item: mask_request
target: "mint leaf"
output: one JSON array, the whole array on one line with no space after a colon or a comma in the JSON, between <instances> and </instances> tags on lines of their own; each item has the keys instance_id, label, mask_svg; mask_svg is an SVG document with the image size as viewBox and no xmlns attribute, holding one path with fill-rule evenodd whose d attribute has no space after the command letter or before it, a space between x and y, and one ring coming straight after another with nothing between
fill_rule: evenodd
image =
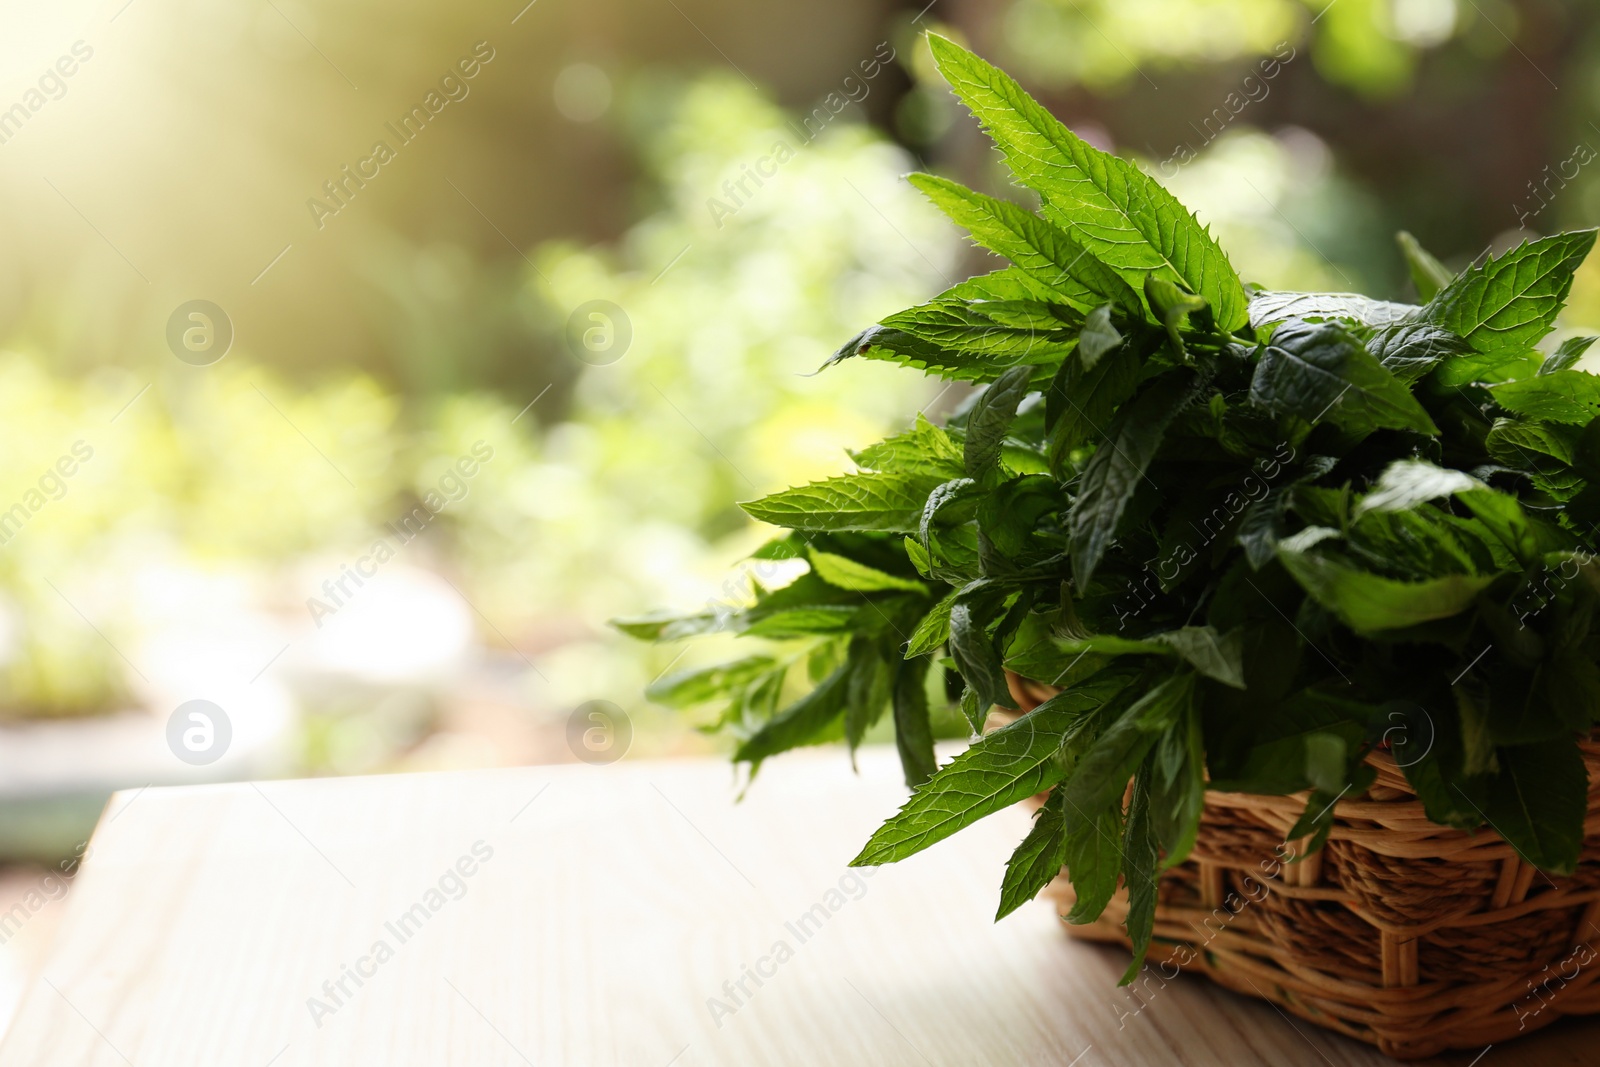
<instances>
[{"instance_id":1,"label":"mint leaf","mask_svg":"<svg viewBox=\"0 0 1600 1067\"><path fill-rule=\"evenodd\" d=\"M1304 590L1358 634L1399 629L1458 614L1470 607L1477 593L1495 580L1493 575L1481 577L1453 575L1417 582L1406 582L1379 576L1327 558L1296 550L1294 538L1279 543L1278 558Z\"/></svg>"},{"instance_id":2,"label":"mint leaf","mask_svg":"<svg viewBox=\"0 0 1600 1067\"><path fill-rule=\"evenodd\" d=\"M914 475L871 473L842 476L783 491L739 505L756 520L803 531L882 531L909 533L917 530L928 494L940 484L937 478Z\"/></svg>"},{"instance_id":3,"label":"mint leaf","mask_svg":"<svg viewBox=\"0 0 1600 1067\"><path fill-rule=\"evenodd\" d=\"M1587 424L1600 414L1600 376L1573 369L1567 369L1490 387L1490 392L1501 407L1525 418L1569 424Z\"/></svg>"},{"instance_id":4,"label":"mint leaf","mask_svg":"<svg viewBox=\"0 0 1600 1067\"><path fill-rule=\"evenodd\" d=\"M1218 325L1227 331L1243 327L1247 322L1245 293L1235 271L1208 231L1165 189L1131 163L1089 146L1025 93L1011 77L947 39L931 33L927 37L940 72L995 139L1017 178L1042 196L1042 215L1065 229L1080 244L1126 278L1139 278L1152 271L1184 284L1212 305Z\"/></svg>"},{"instance_id":5,"label":"mint leaf","mask_svg":"<svg viewBox=\"0 0 1600 1067\"><path fill-rule=\"evenodd\" d=\"M1167 426L1193 395L1198 383L1194 375L1185 373L1162 377L1116 416L1106 440L1087 463L1068 519L1073 571L1078 589L1085 589L1114 536L1119 520L1162 443Z\"/></svg>"},{"instance_id":6,"label":"mint leaf","mask_svg":"<svg viewBox=\"0 0 1600 1067\"><path fill-rule=\"evenodd\" d=\"M1127 886L1129 907L1125 923L1134 956L1119 983L1124 986L1133 981L1142 969L1153 931L1158 896L1157 881L1158 843L1154 827L1150 780L1154 772L1148 757L1136 778L1129 807L1123 848L1125 882Z\"/></svg>"},{"instance_id":7,"label":"mint leaf","mask_svg":"<svg viewBox=\"0 0 1600 1067\"><path fill-rule=\"evenodd\" d=\"M1555 875L1573 874L1581 852L1587 808L1587 771L1581 755L1570 741L1563 739L1499 749L1500 773L1490 782L1485 813L1492 828L1501 834L1526 862Z\"/></svg>"},{"instance_id":8,"label":"mint leaf","mask_svg":"<svg viewBox=\"0 0 1600 1067\"><path fill-rule=\"evenodd\" d=\"M928 780L937 769L925 682L931 658L924 656L902 661L895 669L892 697L896 744L907 786L915 790Z\"/></svg>"},{"instance_id":9,"label":"mint leaf","mask_svg":"<svg viewBox=\"0 0 1600 1067\"><path fill-rule=\"evenodd\" d=\"M711 700L772 671L778 664L769 656L753 656L734 661L701 668L679 671L661 678L647 687L645 694L648 699L672 707L689 707Z\"/></svg>"},{"instance_id":10,"label":"mint leaf","mask_svg":"<svg viewBox=\"0 0 1600 1067\"><path fill-rule=\"evenodd\" d=\"M1066 840L1061 798L1058 790L1053 792L1035 815L1033 826L1008 861L1002 884L1000 904L995 918L997 922L1031 900L1060 873L1066 857Z\"/></svg>"},{"instance_id":11,"label":"mint leaf","mask_svg":"<svg viewBox=\"0 0 1600 1067\"><path fill-rule=\"evenodd\" d=\"M1409 272L1420 299L1428 301L1441 289L1449 285L1454 277L1443 264L1423 248L1413 235L1401 230L1396 236L1397 242L1407 262Z\"/></svg>"},{"instance_id":12,"label":"mint leaf","mask_svg":"<svg viewBox=\"0 0 1600 1067\"><path fill-rule=\"evenodd\" d=\"M1047 788L1059 781L1064 772L1055 755L1069 727L1116 695L1128 682L1124 676L1088 680L1057 696L1012 723L986 735L937 772L903 807L877 830L851 866L881 865L906 858L988 815Z\"/></svg>"},{"instance_id":13,"label":"mint leaf","mask_svg":"<svg viewBox=\"0 0 1600 1067\"><path fill-rule=\"evenodd\" d=\"M1592 228L1529 241L1481 265L1470 268L1437 293L1422 310L1418 318L1446 327L1466 340L1475 349L1486 352L1498 348L1530 349L1551 330L1569 292L1574 273L1594 245L1596 233Z\"/></svg>"},{"instance_id":14,"label":"mint leaf","mask_svg":"<svg viewBox=\"0 0 1600 1067\"><path fill-rule=\"evenodd\" d=\"M992 705L1015 709L1016 705L1010 695L1001 658L988 632L988 627L1001 605L997 600L958 598L950 610L949 648L964 680L980 701L980 711Z\"/></svg>"},{"instance_id":15,"label":"mint leaf","mask_svg":"<svg viewBox=\"0 0 1600 1067\"><path fill-rule=\"evenodd\" d=\"M1189 626L1152 635L1148 640L1158 647L1165 646L1200 673L1232 687L1241 689L1245 688L1243 661L1242 633L1235 631L1223 637L1211 626Z\"/></svg>"},{"instance_id":16,"label":"mint leaf","mask_svg":"<svg viewBox=\"0 0 1600 1067\"><path fill-rule=\"evenodd\" d=\"M808 550L808 557L813 571L820 579L837 588L860 592L876 592L894 590L925 594L928 588L921 582L888 574L844 556L819 550L813 547Z\"/></svg>"},{"instance_id":17,"label":"mint leaf","mask_svg":"<svg viewBox=\"0 0 1600 1067\"><path fill-rule=\"evenodd\" d=\"M1554 353L1543 361L1538 370L1538 375L1545 375L1573 367L1599 338L1592 336L1580 336L1569 338L1562 342Z\"/></svg>"},{"instance_id":18,"label":"mint leaf","mask_svg":"<svg viewBox=\"0 0 1600 1067\"><path fill-rule=\"evenodd\" d=\"M1068 453L1104 435L1116 411L1138 389L1141 357L1129 348L1122 348L1105 354L1086 370L1083 350L1067 358L1046 392L1046 424L1050 427L1047 451L1051 469L1059 472Z\"/></svg>"},{"instance_id":19,"label":"mint leaf","mask_svg":"<svg viewBox=\"0 0 1600 1067\"><path fill-rule=\"evenodd\" d=\"M759 763L770 756L822 739L821 735L840 718L845 709L851 670L848 663L833 671L809 693L772 718L737 748L732 758L737 762Z\"/></svg>"},{"instance_id":20,"label":"mint leaf","mask_svg":"<svg viewBox=\"0 0 1600 1067\"><path fill-rule=\"evenodd\" d=\"M690 613L660 611L638 616L621 617L610 620L609 625L626 635L642 640L660 642L717 632L726 628L733 613L720 613L708 610Z\"/></svg>"},{"instance_id":21,"label":"mint leaf","mask_svg":"<svg viewBox=\"0 0 1600 1067\"><path fill-rule=\"evenodd\" d=\"M1376 485L1356 506L1353 517L1357 519L1369 512L1388 512L1407 511L1426 501L1484 487L1483 483L1462 471L1441 468L1421 460L1400 460L1385 468Z\"/></svg>"},{"instance_id":22,"label":"mint leaf","mask_svg":"<svg viewBox=\"0 0 1600 1067\"><path fill-rule=\"evenodd\" d=\"M944 429L934 425L919 413L912 428L900 434L860 450L849 453L853 461L863 469L897 474L938 476L941 480L960 476L963 471L963 450Z\"/></svg>"},{"instance_id":23,"label":"mint leaf","mask_svg":"<svg viewBox=\"0 0 1600 1067\"><path fill-rule=\"evenodd\" d=\"M845 739L852 752L860 743L867 730L879 719L891 700L895 666L900 662L897 656L892 663L882 655L878 642L870 638L858 636L851 640L847 663L848 672L845 717Z\"/></svg>"},{"instance_id":24,"label":"mint leaf","mask_svg":"<svg viewBox=\"0 0 1600 1067\"><path fill-rule=\"evenodd\" d=\"M1277 414L1291 414L1314 424L1326 417L1352 434L1365 434L1380 428L1409 429L1428 434L1440 432L1430 417L1404 384L1392 375L1341 326L1291 322L1279 327L1260 357L1251 384L1251 400Z\"/></svg>"},{"instance_id":25,"label":"mint leaf","mask_svg":"<svg viewBox=\"0 0 1600 1067\"><path fill-rule=\"evenodd\" d=\"M1012 261L1034 280L1085 310L1109 301L1134 317L1143 317L1143 307L1136 292L1120 276L1084 249L1063 230L1015 204L980 194L955 182L929 174L913 173L907 179L984 247Z\"/></svg>"},{"instance_id":26,"label":"mint leaf","mask_svg":"<svg viewBox=\"0 0 1600 1067\"><path fill-rule=\"evenodd\" d=\"M1111 305L1102 305L1089 312L1079 336L1078 352L1082 367L1086 370L1092 370L1102 357L1123 343L1124 338L1111 323Z\"/></svg>"},{"instance_id":27,"label":"mint leaf","mask_svg":"<svg viewBox=\"0 0 1600 1067\"><path fill-rule=\"evenodd\" d=\"M960 590L952 590L925 614L908 640L904 652L907 659L933 652L947 641L949 636L951 608L960 594Z\"/></svg>"},{"instance_id":28,"label":"mint leaf","mask_svg":"<svg viewBox=\"0 0 1600 1067\"><path fill-rule=\"evenodd\" d=\"M1352 293L1306 293L1283 291L1258 290L1249 297L1248 313L1251 326L1258 329L1292 320L1308 322L1346 322L1368 327L1383 327L1401 322L1420 310L1417 306L1378 300Z\"/></svg>"},{"instance_id":29,"label":"mint leaf","mask_svg":"<svg viewBox=\"0 0 1600 1067\"><path fill-rule=\"evenodd\" d=\"M983 480L997 470L1002 446L1008 430L1016 415L1018 405L1028 391L1030 368L1016 367L1004 373L979 396L969 413L964 450L965 473L968 478Z\"/></svg>"},{"instance_id":30,"label":"mint leaf","mask_svg":"<svg viewBox=\"0 0 1600 1067\"><path fill-rule=\"evenodd\" d=\"M1378 330L1368 341L1366 347L1382 366L1402 382L1409 383L1419 380L1447 360L1453 360L1471 350L1465 341L1442 327L1426 323L1401 322ZM1456 367L1458 374L1465 365Z\"/></svg>"}]
</instances>

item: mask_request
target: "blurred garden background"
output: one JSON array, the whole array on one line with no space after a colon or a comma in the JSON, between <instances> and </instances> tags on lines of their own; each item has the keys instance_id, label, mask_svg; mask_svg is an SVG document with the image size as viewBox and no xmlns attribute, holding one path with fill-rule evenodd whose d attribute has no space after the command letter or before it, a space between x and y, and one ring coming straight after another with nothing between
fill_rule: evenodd
<instances>
[{"instance_id":1,"label":"blurred garden background","mask_svg":"<svg viewBox=\"0 0 1600 1067\"><path fill-rule=\"evenodd\" d=\"M0 635L0 859L54 862L80 841L110 790L178 780L479 767L581 759L592 707L621 718L627 759L710 751L692 716L652 706L641 694L660 675L719 657L714 642L688 653L629 641L606 626L609 617L740 599L737 563L764 538L735 502L847 468L846 451L959 402L959 391L859 360L810 376L839 343L872 321L988 267L899 176L923 167L1005 194L1001 168L935 75L919 34L937 28L1008 68L1087 140L1139 160L1214 227L1247 281L1409 298L1393 233L1407 228L1451 267L1526 236L1600 221L1600 8L1583 0L831 0L805 5L717 0L482 0L381 5L370 0L66 0L0 4ZM174 762L163 732L175 707L210 700L231 720L231 750L213 765ZM215 304L232 336L220 360L180 359L168 333L176 311L195 299ZM1600 327L1600 264L1581 274L1566 326ZM24 934L0 925L0 954L41 935L53 896Z\"/></svg>"}]
</instances>

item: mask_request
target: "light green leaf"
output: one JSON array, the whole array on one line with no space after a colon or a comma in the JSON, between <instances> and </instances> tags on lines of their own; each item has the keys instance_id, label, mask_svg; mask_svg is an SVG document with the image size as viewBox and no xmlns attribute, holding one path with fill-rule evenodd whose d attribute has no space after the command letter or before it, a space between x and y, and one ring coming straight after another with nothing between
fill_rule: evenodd
<instances>
[{"instance_id":1,"label":"light green leaf","mask_svg":"<svg viewBox=\"0 0 1600 1067\"><path fill-rule=\"evenodd\" d=\"M1540 365L1538 375L1545 375L1571 368L1577 363L1598 338L1593 336L1575 336L1567 339L1560 344L1555 352Z\"/></svg>"},{"instance_id":2,"label":"light green leaf","mask_svg":"<svg viewBox=\"0 0 1600 1067\"><path fill-rule=\"evenodd\" d=\"M963 471L963 450L944 429L933 424L919 413L912 429L850 454L853 461L862 469L901 474L938 476L942 479L959 477Z\"/></svg>"},{"instance_id":3,"label":"light green leaf","mask_svg":"<svg viewBox=\"0 0 1600 1067\"><path fill-rule=\"evenodd\" d=\"M672 707L690 707L723 695L773 670L777 665L770 656L753 656L711 666L674 672L658 680L646 688L645 694L648 699Z\"/></svg>"},{"instance_id":4,"label":"light green leaf","mask_svg":"<svg viewBox=\"0 0 1600 1067\"><path fill-rule=\"evenodd\" d=\"M759 763L770 756L813 742L841 717L845 709L848 693L850 669L848 663L834 670L809 693L772 718L736 749L733 759L737 762Z\"/></svg>"},{"instance_id":5,"label":"light green leaf","mask_svg":"<svg viewBox=\"0 0 1600 1067\"><path fill-rule=\"evenodd\" d=\"M1406 260L1411 277L1421 300L1428 301L1441 289L1449 285L1454 277L1443 264L1423 248L1413 235L1402 230L1395 236Z\"/></svg>"},{"instance_id":6,"label":"light green leaf","mask_svg":"<svg viewBox=\"0 0 1600 1067\"><path fill-rule=\"evenodd\" d=\"M883 531L909 533L917 530L928 494L941 483L935 476L868 473L842 476L786 490L739 506L758 520L803 531Z\"/></svg>"},{"instance_id":7,"label":"light green leaf","mask_svg":"<svg viewBox=\"0 0 1600 1067\"><path fill-rule=\"evenodd\" d=\"M1110 301L1132 316L1143 317L1143 306L1136 292L1117 274L1083 248L1063 230L1015 204L978 193L955 182L929 174L913 173L907 179L984 247L1007 258L1037 282L1084 309Z\"/></svg>"},{"instance_id":8,"label":"light green leaf","mask_svg":"<svg viewBox=\"0 0 1600 1067\"><path fill-rule=\"evenodd\" d=\"M638 616L621 617L610 620L609 625L627 635L641 640L661 642L716 632L726 628L735 613L706 610L692 613L660 611Z\"/></svg>"},{"instance_id":9,"label":"light green leaf","mask_svg":"<svg viewBox=\"0 0 1600 1067\"><path fill-rule=\"evenodd\" d=\"M896 590L925 594L928 588L921 582L892 575L843 556L818 550L813 547L808 550L809 561L817 576L832 586L850 591L869 592Z\"/></svg>"},{"instance_id":10,"label":"light green leaf","mask_svg":"<svg viewBox=\"0 0 1600 1067\"><path fill-rule=\"evenodd\" d=\"M948 640L950 624L950 611L961 590L952 590L925 614L908 640L904 654L907 659L933 652Z\"/></svg>"},{"instance_id":11,"label":"light green leaf","mask_svg":"<svg viewBox=\"0 0 1600 1067\"><path fill-rule=\"evenodd\" d=\"M1218 324L1227 331L1243 327L1247 322L1245 293L1235 271L1213 238L1169 192L1131 163L1087 145L1023 91L1011 77L947 39L930 33L927 38L941 73L994 138L1018 179L1041 195L1043 216L1067 230L1076 241L1126 278L1139 279L1153 271L1185 284L1212 305Z\"/></svg>"},{"instance_id":12,"label":"light green leaf","mask_svg":"<svg viewBox=\"0 0 1600 1067\"><path fill-rule=\"evenodd\" d=\"M1278 558L1310 596L1359 634L1403 628L1455 615L1469 607L1477 593L1495 579L1493 575L1480 577L1453 575L1417 582L1399 581L1366 572L1334 560L1294 550L1289 540L1279 543Z\"/></svg>"},{"instance_id":13,"label":"light green leaf","mask_svg":"<svg viewBox=\"0 0 1600 1067\"><path fill-rule=\"evenodd\" d=\"M1525 418L1569 424L1586 424L1600 415L1600 376L1573 369L1568 369L1492 386L1490 392L1501 407Z\"/></svg>"}]
</instances>

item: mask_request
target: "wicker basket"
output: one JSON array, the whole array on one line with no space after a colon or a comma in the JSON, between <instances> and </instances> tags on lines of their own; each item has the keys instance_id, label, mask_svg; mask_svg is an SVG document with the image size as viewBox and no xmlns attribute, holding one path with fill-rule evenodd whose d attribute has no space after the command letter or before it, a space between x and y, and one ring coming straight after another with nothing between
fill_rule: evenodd
<instances>
[{"instance_id":1,"label":"wicker basket","mask_svg":"<svg viewBox=\"0 0 1600 1067\"><path fill-rule=\"evenodd\" d=\"M1197 971L1234 991L1267 1000L1315 1024L1367 1042L1398 1059L1420 1059L1450 1049L1477 1049L1531 1032L1564 1016L1600 1012L1600 742L1583 743L1590 784L1583 859L1572 878L1550 878L1521 860L1497 833L1456 831L1430 822L1393 759L1384 751L1369 756L1378 778L1365 799L1341 802L1326 848L1295 863L1281 862L1298 854L1302 842L1283 843L1304 808L1305 794L1284 797L1208 792L1197 844L1188 860L1162 874L1145 982L1175 978L1178 969ZM1125 944L1126 896L1122 890L1095 923L1066 927L1074 937ZM1012 691L1023 711L1031 710L1057 690L1013 676ZM1064 873L1047 889L1064 917L1075 899Z\"/></svg>"}]
</instances>

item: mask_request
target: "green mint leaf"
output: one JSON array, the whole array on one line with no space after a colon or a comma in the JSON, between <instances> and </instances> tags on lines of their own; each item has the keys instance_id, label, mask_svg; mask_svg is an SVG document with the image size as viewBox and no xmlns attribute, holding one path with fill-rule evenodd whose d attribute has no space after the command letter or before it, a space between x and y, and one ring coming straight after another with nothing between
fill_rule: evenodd
<instances>
[{"instance_id":1,"label":"green mint leaf","mask_svg":"<svg viewBox=\"0 0 1600 1067\"><path fill-rule=\"evenodd\" d=\"M951 380L980 382L991 380L1016 363L1016 355L951 350L904 330L874 324L847 341L822 365L824 369L852 357L885 360Z\"/></svg>"},{"instance_id":2,"label":"green mint leaf","mask_svg":"<svg viewBox=\"0 0 1600 1067\"><path fill-rule=\"evenodd\" d=\"M1221 328L1234 331L1247 323L1245 292L1234 270L1212 236L1173 195L1131 163L1087 145L1022 90L1011 77L945 38L929 33L928 40L939 69L953 89L994 138L1018 180L1041 194L1043 216L1067 230L1080 245L1128 279L1155 271L1181 282L1208 301Z\"/></svg>"},{"instance_id":3,"label":"green mint leaf","mask_svg":"<svg viewBox=\"0 0 1600 1067\"><path fill-rule=\"evenodd\" d=\"M1456 574L1418 582L1406 582L1379 576L1331 559L1299 550L1300 534L1278 545L1278 557L1302 589L1357 633L1372 633L1403 628L1456 615L1470 607L1477 593L1493 581L1495 576L1474 577Z\"/></svg>"},{"instance_id":4,"label":"green mint leaf","mask_svg":"<svg viewBox=\"0 0 1600 1067\"><path fill-rule=\"evenodd\" d=\"M929 174L913 173L907 179L984 247L1008 259L1035 281L1084 309L1109 301L1130 315L1143 318L1144 309L1136 292L1114 271L1085 250L1064 231L1018 205L975 192L955 182Z\"/></svg>"},{"instance_id":5,"label":"green mint leaf","mask_svg":"<svg viewBox=\"0 0 1600 1067\"><path fill-rule=\"evenodd\" d=\"M1088 680L1048 701L1016 721L984 736L940 770L908 799L904 806L877 830L851 866L869 866L890 863L908 857L995 812L1055 785L1064 773L1056 757L1061 740L1072 725L1114 697L1128 681L1121 676Z\"/></svg>"},{"instance_id":6,"label":"green mint leaf","mask_svg":"<svg viewBox=\"0 0 1600 1067\"><path fill-rule=\"evenodd\" d=\"M1428 301L1440 290L1449 285L1454 276L1433 256L1423 248L1413 235L1401 230L1395 237L1406 260L1411 278L1421 300Z\"/></svg>"},{"instance_id":7,"label":"green mint leaf","mask_svg":"<svg viewBox=\"0 0 1600 1067\"><path fill-rule=\"evenodd\" d=\"M907 641L904 656L908 659L929 654L945 644L949 637L950 627L950 611L961 591L954 589L925 614Z\"/></svg>"},{"instance_id":8,"label":"green mint leaf","mask_svg":"<svg viewBox=\"0 0 1600 1067\"><path fill-rule=\"evenodd\" d=\"M1454 361L1471 350L1464 340L1440 326L1426 323L1401 322L1378 330L1367 342L1367 349L1383 367L1401 381L1408 384L1420 380L1447 360Z\"/></svg>"},{"instance_id":9,"label":"green mint leaf","mask_svg":"<svg viewBox=\"0 0 1600 1067\"><path fill-rule=\"evenodd\" d=\"M1600 414L1600 376L1573 369L1566 369L1489 387L1490 392L1501 407L1517 415L1531 419L1569 424L1587 424Z\"/></svg>"},{"instance_id":10,"label":"green mint leaf","mask_svg":"<svg viewBox=\"0 0 1600 1067\"><path fill-rule=\"evenodd\" d=\"M837 668L808 693L766 723L736 749L733 759L737 762L759 763L776 754L824 739L824 733L839 720L845 709L848 693L850 669L848 664Z\"/></svg>"},{"instance_id":11,"label":"green mint leaf","mask_svg":"<svg viewBox=\"0 0 1600 1067\"><path fill-rule=\"evenodd\" d=\"M1428 434L1439 433L1431 418L1404 384L1392 375L1341 326L1291 322L1279 327L1259 358L1251 385L1251 400L1277 414L1291 414L1314 424L1325 418L1358 436L1380 428L1409 429Z\"/></svg>"},{"instance_id":12,"label":"green mint leaf","mask_svg":"<svg viewBox=\"0 0 1600 1067\"><path fill-rule=\"evenodd\" d=\"M1577 363L1598 338L1593 336L1579 336L1566 339L1557 348L1556 352L1544 360L1537 373L1544 375L1571 368Z\"/></svg>"},{"instance_id":13,"label":"green mint leaf","mask_svg":"<svg viewBox=\"0 0 1600 1067\"><path fill-rule=\"evenodd\" d=\"M1032 899L1060 873L1066 856L1066 842L1061 797L1058 790L1053 792L1035 815L1033 826L1008 861L1002 884L1001 898L995 921L1001 920Z\"/></svg>"},{"instance_id":14,"label":"green mint leaf","mask_svg":"<svg viewBox=\"0 0 1600 1067\"><path fill-rule=\"evenodd\" d=\"M704 611L689 613L660 611L638 616L612 618L608 625L629 636L645 641L662 642L721 631L728 628L733 614Z\"/></svg>"},{"instance_id":15,"label":"green mint leaf","mask_svg":"<svg viewBox=\"0 0 1600 1067\"><path fill-rule=\"evenodd\" d=\"M1373 299L1359 294L1347 293L1305 293L1285 291L1257 290L1249 298L1249 320L1252 327L1258 329L1290 321L1325 323L1349 323L1367 327L1385 327L1402 322L1421 310L1418 306Z\"/></svg>"},{"instance_id":16,"label":"green mint leaf","mask_svg":"<svg viewBox=\"0 0 1600 1067\"><path fill-rule=\"evenodd\" d=\"M1143 768L1136 777L1129 806L1123 848L1124 880L1128 890L1129 909L1124 923L1134 955L1119 984L1124 986L1132 982L1142 970L1152 935L1157 905L1158 843L1155 831L1150 780L1153 774L1152 761L1147 757Z\"/></svg>"},{"instance_id":17,"label":"green mint leaf","mask_svg":"<svg viewBox=\"0 0 1600 1067\"><path fill-rule=\"evenodd\" d=\"M1574 273L1595 244L1596 230L1589 229L1529 241L1478 266L1468 269L1435 295L1419 314L1421 319L1441 325L1465 339L1474 349L1484 352L1501 348L1532 349L1550 330L1569 293Z\"/></svg>"},{"instance_id":18,"label":"green mint leaf","mask_svg":"<svg viewBox=\"0 0 1600 1067\"><path fill-rule=\"evenodd\" d=\"M1204 299L1184 291L1172 283L1152 274L1145 277L1144 292L1156 319L1164 326L1174 351L1182 358L1187 359L1187 352L1179 328L1187 319L1190 314L1205 309L1207 305Z\"/></svg>"},{"instance_id":19,"label":"green mint leaf","mask_svg":"<svg viewBox=\"0 0 1600 1067\"><path fill-rule=\"evenodd\" d=\"M1393 512L1409 510L1423 502L1483 487L1483 483L1462 471L1441 468L1422 460L1400 460L1389 465L1380 476L1374 488L1356 506L1353 516L1356 520L1368 512Z\"/></svg>"},{"instance_id":20,"label":"green mint leaf","mask_svg":"<svg viewBox=\"0 0 1600 1067\"><path fill-rule=\"evenodd\" d=\"M1186 372L1164 375L1115 417L1105 441L1087 463L1068 518L1073 574L1079 590L1084 590L1115 535L1118 522L1161 445L1167 426L1194 394L1198 382L1195 376Z\"/></svg>"},{"instance_id":21,"label":"green mint leaf","mask_svg":"<svg viewBox=\"0 0 1600 1067\"><path fill-rule=\"evenodd\" d=\"M987 629L1003 604L994 598L961 597L952 605L949 618L949 649L962 676L985 710L993 704L1013 710L1016 706L1010 694L1001 657Z\"/></svg>"},{"instance_id":22,"label":"green mint leaf","mask_svg":"<svg viewBox=\"0 0 1600 1067\"><path fill-rule=\"evenodd\" d=\"M1224 636L1210 626L1188 626L1152 635L1147 642L1158 647L1165 646L1201 674L1234 688L1245 689L1242 633L1236 630Z\"/></svg>"},{"instance_id":23,"label":"green mint leaf","mask_svg":"<svg viewBox=\"0 0 1600 1067\"><path fill-rule=\"evenodd\" d=\"M1078 351L1083 370L1092 370L1102 357L1122 344L1124 339L1111 322L1111 304L1098 306L1090 311L1080 332Z\"/></svg>"},{"instance_id":24,"label":"green mint leaf","mask_svg":"<svg viewBox=\"0 0 1600 1067\"><path fill-rule=\"evenodd\" d=\"M879 642L859 636L851 640L847 663L848 678L846 684L845 735L847 745L852 751L857 748L866 732L880 717L891 701L895 667L899 664L899 656L892 662L885 659Z\"/></svg>"},{"instance_id":25,"label":"green mint leaf","mask_svg":"<svg viewBox=\"0 0 1600 1067\"><path fill-rule=\"evenodd\" d=\"M1489 785L1485 814L1491 826L1508 841L1524 860L1551 874L1570 875L1575 870L1582 847L1587 806L1587 772L1582 756L1569 739L1504 748L1499 751L1500 772Z\"/></svg>"},{"instance_id":26,"label":"green mint leaf","mask_svg":"<svg viewBox=\"0 0 1600 1067\"><path fill-rule=\"evenodd\" d=\"M895 474L936 476L942 480L961 476L964 468L963 450L943 428L934 425L919 413L911 429L866 448L848 453L861 469Z\"/></svg>"},{"instance_id":27,"label":"green mint leaf","mask_svg":"<svg viewBox=\"0 0 1600 1067\"><path fill-rule=\"evenodd\" d=\"M706 667L675 672L659 679L646 688L645 694L648 699L667 706L679 708L690 707L727 694L732 690L738 688L771 671L776 667L776 662L768 656L752 656L729 662Z\"/></svg>"},{"instance_id":28,"label":"green mint leaf","mask_svg":"<svg viewBox=\"0 0 1600 1067\"><path fill-rule=\"evenodd\" d=\"M842 476L786 490L739 505L755 519L797 530L816 532L837 531L882 531L908 533L917 531L929 493L939 485L938 479L926 476L873 473Z\"/></svg>"},{"instance_id":29,"label":"green mint leaf","mask_svg":"<svg viewBox=\"0 0 1600 1067\"><path fill-rule=\"evenodd\" d=\"M1102 436L1117 411L1135 392L1140 382L1141 356L1129 346L1105 354L1085 371L1082 349L1065 360L1046 392L1046 425L1051 427L1046 449L1051 470L1059 472L1070 452Z\"/></svg>"},{"instance_id":30,"label":"green mint leaf","mask_svg":"<svg viewBox=\"0 0 1600 1067\"><path fill-rule=\"evenodd\" d=\"M1028 390L1030 367L1014 367L1002 375L980 395L970 411L964 448L965 473L968 478L984 480L998 469L1002 445L1021 401Z\"/></svg>"},{"instance_id":31,"label":"green mint leaf","mask_svg":"<svg viewBox=\"0 0 1600 1067\"><path fill-rule=\"evenodd\" d=\"M894 590L925 594L928 588L921 582L888 574L844 556L819 550L813 547L808 550L809 561L814 573L825 582L837 588L860 592L877 592Z\"/></svg>"},{"instance_id":32,"label":"green mint leaf","mask_svg":"<svg viewBox=\"0 0 1600 1067\"><path fill-rule=\"evenodd\" d=\"M931 657L923 656L902 661L895 668L892 697L896 744L907 786L915 790L929 780L937 769L926 687L926 676L931 663Z\"/></svg>"}]
</instances>

